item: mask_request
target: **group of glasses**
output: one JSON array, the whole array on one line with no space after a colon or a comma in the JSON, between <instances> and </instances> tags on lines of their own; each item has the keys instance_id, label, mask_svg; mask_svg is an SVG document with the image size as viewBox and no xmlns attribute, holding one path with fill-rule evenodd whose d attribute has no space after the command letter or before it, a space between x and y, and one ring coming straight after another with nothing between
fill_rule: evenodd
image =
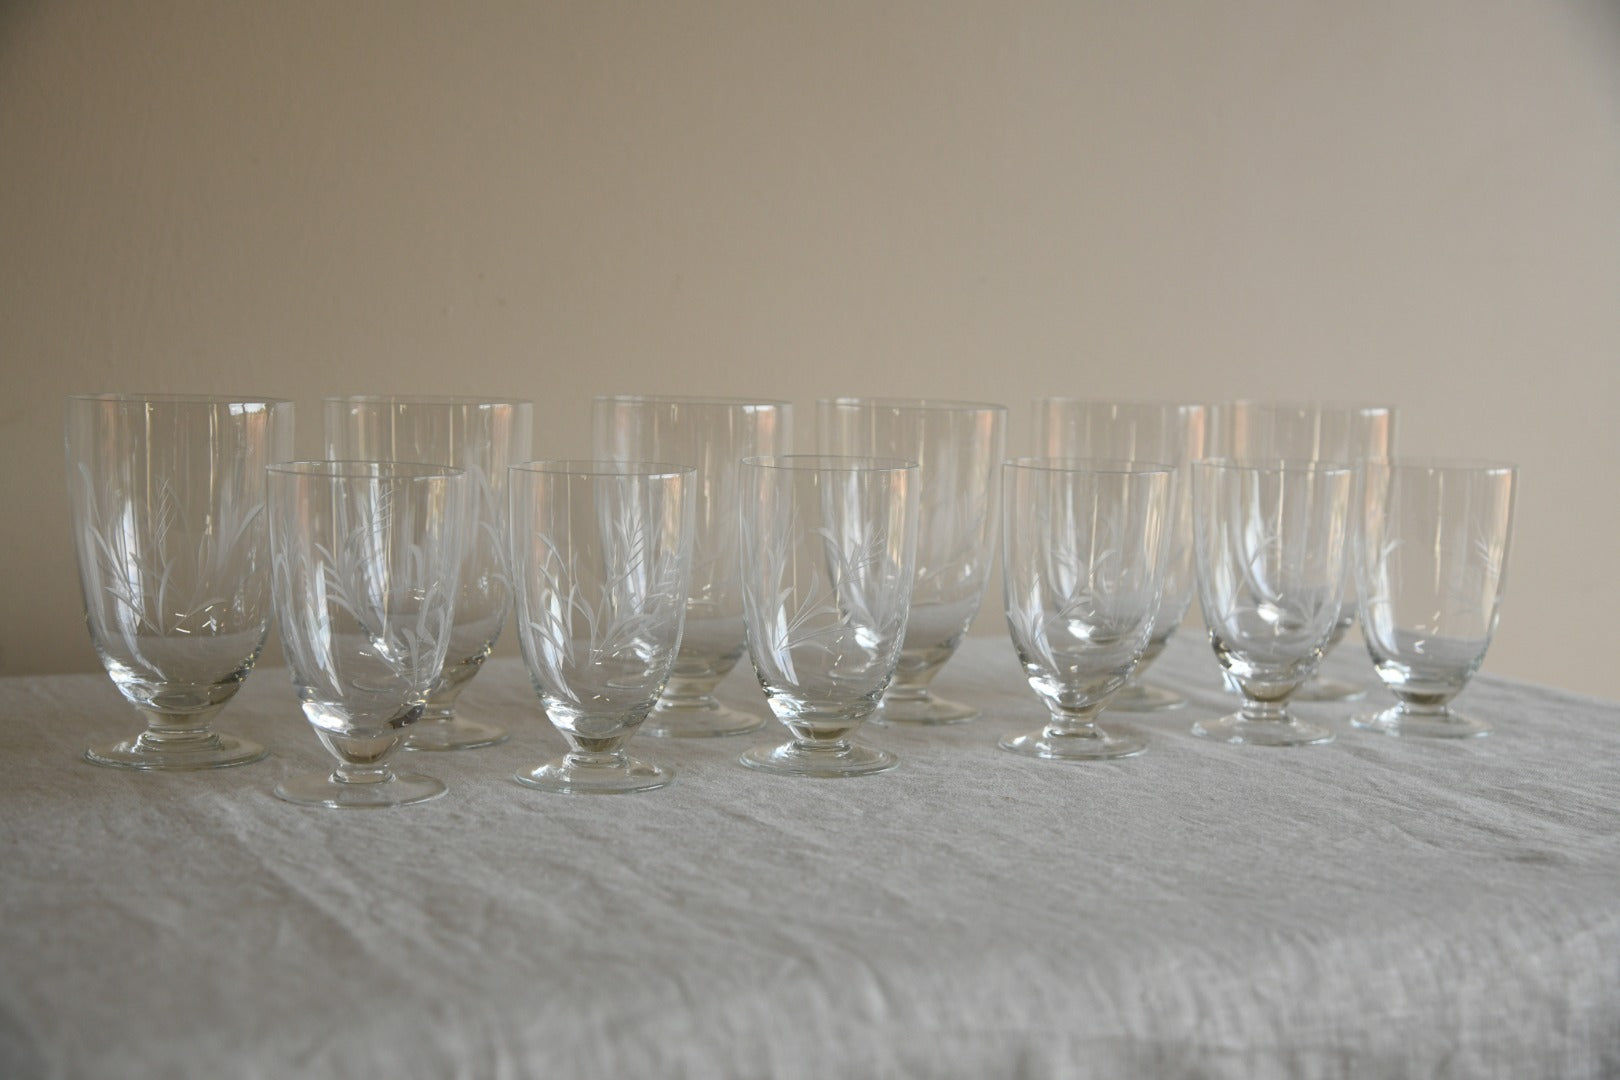
<instances>
[{"instance_id":1,"label":"group of glasses","mask_svg":"<svg viewBox=\"0 0 1620 1080\"><path fill-rule=\"evenodd\" d=\"M1192 724L1195 735L1229 742L1287 746L1331 741L1332 731L1289 712L1291 699L1354 699L1362 689L1321 679L1316 668L1358 615L1374 668L1398 704L1351 721L1393 735L1473 736L1489 728L1448 708L1483 659L1497 622L1511 527L1516 470L1498 463L1396 458L1389 407L1240 402L1211 406L1040 399L1033 409L1035 457L1005 460L1005 406L925 399L839 398L817 402L817 455L793 455L792 408L784 401L607 395L594 401L591 460L531 461L532 405L508 400L354 395L324 400L324 461L292 461L293 404L283 401L181 396L88 395L69 399L66 441L75 538L90 636L114 684L147 720L139 736L86 751L94 764L141 769L206 769L258 761L266 750L211 726L256 663L274 616L303 713L338 766L283 780L274 793L292 803L379 808L443 795L440 780L394 767L398 750L465 750L504 742L504 729L459 715L456 704L512 616L531 683L568 753L517 775L518 782L554 793L614 793L667 785L671 770L625 752L630 736L719 737L757 732L764 717L722 706L713 692L746 652L786 742L749 748L741 764L789 776L855 776L893 768L894 754L852 740L862 723L959 724L978 713L929 689L978 614L999 534L1007 626L1024 673L1050 715L1042 729L1001 739L1002 749L1039 758L1086 761L1141 753L1141 737L1098 725L1099 713L1176 709L1184 698L1141 677L1198 600L1220 670L1243 701L1236 713Z\"/></svg>"}]
</instances>

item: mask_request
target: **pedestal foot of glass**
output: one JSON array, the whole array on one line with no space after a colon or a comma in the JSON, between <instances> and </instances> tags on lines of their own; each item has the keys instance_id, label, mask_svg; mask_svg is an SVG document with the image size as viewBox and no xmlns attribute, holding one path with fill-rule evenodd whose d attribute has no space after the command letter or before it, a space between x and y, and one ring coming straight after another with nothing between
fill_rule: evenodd
<instances>
[{"instance_id":1,"label":"pedestal foot of glass","mask_svg":"<svg viewBox=\"0 0 1620 1080\"><path fill-rule=\"evenodd\" d=\"M1354 716L1350 724L1359 729L1395 736L1408 736L1430 738L1476 738L1490 734L1492 729L1485 723L1445 710L1432 713L1415 712L1398 705L1377 713Z\"/></svg>"},{"instance_id":2,"label":"pedestal foot of glass","mask_svg":"<svg viewBox=\"0 0 1620 1080\"><path fill-rule=\"evenodd\" d=\"M390 770L368 773L346 774L341 766L338 771L330 774L314 773L291 777L275 786L274 793L279 799L296 804L336 809L381 809L429 801L445 794L447 789L444 783L432 777L413 773L395 773Z\"/></svg>"},{"instance_id":3,"label":"pedestal foot of glass","mask_svg":"<svg viewBox=\"0 0 1620 1080\"><path fill-rule=\"evenodd\" d=\"M1074 732L1061 732L1049 727L1040 732L1005 737L998 742L1000 749L1026 756L1050 760L1079 761L1106 760L1136 756L1146 749L1146 740L1134 735L1107 731L1096 727Z\"/></svg>"},{"instance_id":4,"label":"pedestal foot of glass","mask_svg":"<svg viewBox=\"0 0 1620 1080\"><path fill-rule=\"evenodd\" d=\"M893 723L927 725L944 725L964 723L977 719L981 714L978 709L939 697L926 690L920 690L898 693L891 689L884 697L871 719L879 723Z\"/></svg>"},{"instance_id":5,"label":"pedestal foot of glass","mask_svg":"<svg viewBox=\"0 0 1620 1080\"><path fill-rule=\"evenodd\" d=\"M1107 707L1109 711L1139 713L1169 711L1179 709L1186 705L1186 699L1177 692L1155 684L1130 682L1108 701Z\"/></svg>"},{"instance_id":6,"label":"pedestal foot of glass","mask_svg":"<svg viewBox=\"0 0 1620 1080\"><path fill-rule=\"evenodd\" d=\"M716 738L752 733L764 727L766 718L724 706L711 696L671 703L666 699L653 709L639 730L640 734L670 738Z\"/></svg>"},{"instance_id":7,"label":"pedestal foot of glass","mask_svg":"<svg viewBox=\"0 0 1620 1080\"><path fill-rule=\"evenodd\" d=\"M1272 746L1292 746L1319 745L1333 742L1334 736L1331 730L1319 724L1290 717L1282 719L1250 719L1239 712L1215 719L1201 720L1193 724L1192 733L1196 736L1227 743Z\"/></svg>"},{"instance_id":8,"label":"pedestal foot of glass","mask_svg":"<svg viewBox=\"0 0 1620 1080\"><path fill-rule=\"evenodd\" d=\"M1368 692L1366 687L1346 681L1318 676L1313 676L1298 689L1293 696L1294 700L1320 702L1358 701L1366 697Z\"/></svg>"},{"instance_id":9,"label":"pedestal foot of glass","mask_svg":"<svg viewBox=\"0 0 1620 1080\"><path fill-rule=\"evenodd\" d=\"M896 767L897 759L893 753L848 742L820 744L796 740L779 746L762 746L753 748L742 755L741 763L748 767L782 775L831 778L867 775L887 771Z\"/></svg>"},{"instance_id":10,"label":"pedestal foot of glass","mask_svg":"<svg viewBox=\"0 0 1620 1080\"><path fill-rule=\"evenodd\" d=\"M505 743L510 737L508 732L497 726L452 715L443 719L422 718L411 726L404 743L404 749L423 751L447 751L483 748Z\"/></svg>"},{"instance_id":11,"label":"pedestal foot of glass","mask_svg":"<svg viewBox=\"0 0 1620 1080\"><path fill-rule=\"evenodd\" d=\"M180 739L155 737L149 732L132 739L91 747L84 752L85 760L98 766L153 771L186 771L232 767L254 763L268 757L268 751L257 743L231 735L206 731L200 737Z\"/></svg>"},{"instance_id":12,"label":"pedestal foot of glass","mask_svg":"<svg viewBox=\"0 0 1620 1080\"><path fill-rule=\"evenodd\" d=\"M608 754L569 753L563 758L516 774L515 778L520 784L550 793L576 795L599 795L622 794L659 789L669 785L675 779L673 770L641 761L621 752Z\"/></svg>"}]
</instances>

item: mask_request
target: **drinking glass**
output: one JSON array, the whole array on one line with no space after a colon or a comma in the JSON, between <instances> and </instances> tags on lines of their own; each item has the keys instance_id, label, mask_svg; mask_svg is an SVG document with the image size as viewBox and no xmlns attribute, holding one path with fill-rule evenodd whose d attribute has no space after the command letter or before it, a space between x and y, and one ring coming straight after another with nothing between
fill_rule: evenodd
<instances>
[{"instance_id":1,"label":"drinking glass","mask_svg":"<svg viewBox=\"0 0 1620 1080\"><path fill-rule=\"evenodd\" d=\"M311 461L270 466L268 480L275 601L283 648L305 717L338 764L334 772L302 774L282 781L273 792L288 802L341 809L379 808L425 801L443 794L446 786L434 777L394 772L389 766L409 727L424 715L442 671L453 628L458 579L469 516L466 477L462 470L427 463Z\"/></svg>"},{"instance_id":2,"label":"drinking glass","mask_svg":"<svg viewBox=\"0 0 1620 1080\"><path fill-rule=\"evenodd\" d=\"M1212 419L1211 457L1254 460L1279 459L1304 460L1361 466L1368 462L1389 459L1394 453L1395 413L1389 406L1314 402L1273 402L1235 401L1216 406ZM1316 673L1294 694L1298 701L1352 701L1365 697L1365 687ZM1324 655L1338 645L1353 623L1357 604L1353 574L1347 574L1340 608Z\"/></svg>"},{"instance_id":3,"label":"drinking glass","mask_svg":"<svg viewBox=\"0 0 1620 1080\"><path fill-rule=\"evenodd\" d=\"M1022 458L1004 464L1003 571L1006 615L1012 640L1029 683L1051 713L1043 729L999 740L1001 749L1045 759L1082 760L1124 757L1140 753L1146 745L1138 736L1104 731L1095 718L1126 684L1148 649L1160 605L1168 556L1174 544L1173 467L1165 465L1066 459Z\"/></svg>"},{"instance_id":4,"label":"drinking glass","mask_svg":"<svg viewBox=\"0 0 1620 1080\"><path fill-rule=\"evenodd\" d=\"M101 662L124 698L145 718L146 730L134 738L89 748L85 758L98 765L148 770L190 770L247 764L267 756L263 746L211 729L212 719L239 689L262 651L271 615L269 554L264 516L264 467L291 456L294 405L286 401L183 395L139 396L89 395L69 397L66 413L66 454L74 539L88 630Z\"/></svg>"},{"instance_id":5,"label":"drinking glass","mask_svg":"<svg viewBox=\"0 0 1620 1080\"><path fill-rule=\"evenodd\" d=\"M926 724L962 723L976 718L978 710L933 695L928 685L953 654L978 611L993 558L1006 409L1002 405L922 399L838 398L818 402L820 448L823 453L894 458L919 463L916 571L904 644L894 676L875 718L880 721Z\"/></svg>"},{"instance_id":6,"label":"drinking glass","mask_svg":"<svg viewBox=\"0 0 1620 1080\"><path fill-rule=\"evenodd\" d=\"M1098 401L1056 397L1037 400L1034 411L1036 453L1043 457L1104 459L1168 464L1174 468L1170 483L1166 565L1163 590L1146 649L1125 685L1106 704L1110 711L1145 712L1175 709L1185 706L1185 698L1169 688L1143 682L1142 673L1161 654L1191 607L1194 584L1190 506L1190 463L1205 456L1207 411L1204 405L1186 404Z\"/></svg>"},{"instance_id":7,"label":"drinking glass","mask_svg":"<svg viewBox=\"0 0 1620 1080\"><path fill-rule=\"evenodd\" d=\"M648 735L709 738L758 731L765 718L728 708L715 699L714 689L741 659L744 643L737 518L739 461L744 457L785 453L791 448L791 407L787 402L732 398L605 396L595 399L593 421L595 454L603 459L668 461L696 468L692 570L681 647L667 686L641 730Z\"/></svg>"},{"instance_id":8,"label":"drinking glass","mask_svg":"<svg viewBox=\"0 0 1620 1080\"><path fill-rule=\"evenodd\" d=\"M335 459L422 462L466 470L472 523L465 541L459 592L444 670L424 712L405 737L406 750L451 750L484 747L504 742L509 736L501 727L461 716L456 701L491 653L510 613L512 592L505 564L506 467L531 457L532 405L525 401L460 397L350 396L325 398L326 456Z\"/></svg>"},{"instance_id":9,"label":"drinking glass","mask_svg":"<svg viewBox=\"0 0 1620 1080\"><path fill-rule=\"evenodd\" d=\"M916 549L917 465L894 459L815 455L745 458L742 468L740 513L744 607L750 656L771 710L793 736L786 744L751 748L741 760L750 767L786 775L839 777L881 772L897 764L893 754L851 742L850 737L874 710L894 674L905 636Z\"/></svg>"},{"instance_id":10,"label":"drinking glass","mask_svg":"<svg viewBox=\"0 0 1620 1080\"><path fill-rule=\"evenodd\" d=\"M1316 668L1329 643L1338 617L1346 569L1351 498L1356 476L1355 467L1308 461L1243 462L1208 460L1193 463L1193 487L1196 566L1201 607L1217 660L1244 697L1240 712L1193 725L1194 734L1223 741L1267 745L1298 745L1330 742L1334 736L1327 728L1290 716L1287 703Z\"/></svg>"},{"instance_id":11,"label":"drinking glass","mask_svg":"<svg viewBox=\"0 0 1620 1080\"><path fill-rule=\"evenodd\" d=\"M688 466L638 462L548 461L515 465L510 471L510 554L516 586L519 639L532 682L550 720L570 746L565 757L516 774L519 782L542 790L568 794L602 794L649 790L669 784L672 770L631 758L623 748L651 711L670 676L680 645L691 565L694 469Z\"/></svg>"},{"instance_id":12,"label":"drinking glass","mask_svg":"<svg viewBox=\"0 0 1620 1080\"><path fill-rule=\"evenodd\" d=\"M1411 460L1369 466L1355 556L1363 634L1378 676L1399 701L1395 707L1351 719L1354 726L1393 735L1456 737L1483 736L1491 730L1484 722L1452 712L1448 704L1481 665L1497 624L1509 550L1516 481L1515 466L1497 463Z\"/></svg>"}]
</instances>

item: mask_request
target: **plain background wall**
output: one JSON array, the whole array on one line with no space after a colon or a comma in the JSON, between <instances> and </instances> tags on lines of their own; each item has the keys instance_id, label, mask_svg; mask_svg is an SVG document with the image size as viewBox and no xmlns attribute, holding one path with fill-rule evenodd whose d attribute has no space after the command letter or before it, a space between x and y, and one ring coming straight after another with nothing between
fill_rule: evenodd
<instances>
[{"instance_id":1,"label":"plain background wall","mask_svg":"<svg viewBox=\"0 0 1620 1080\"><path fill-rule=\"evenodd\" d=\"M0 544L4 556L0 670L14 673L95 667L82 622L62 478L62 399L68 392L177 390L279 394L299 402L301 452L318 452L319 396L331 392L493 392L536 399L538 455L584 452L595 392L759 393L796 400L805 445L815 397L838 393L912 393L996 400L1011 406L1010 449L1026 445L1030 399L1043 394L1213 400L1237 396L1374 400L1398 404L1404 451L1511 458L1524 466L1509 594L1487 671L1618 697L1620 362L1620 4L1569 0L953 3L846 2L424 3L7 0L0 9ZM979 626L999 633L999 587Z\"/></svg>"}]
</instances>

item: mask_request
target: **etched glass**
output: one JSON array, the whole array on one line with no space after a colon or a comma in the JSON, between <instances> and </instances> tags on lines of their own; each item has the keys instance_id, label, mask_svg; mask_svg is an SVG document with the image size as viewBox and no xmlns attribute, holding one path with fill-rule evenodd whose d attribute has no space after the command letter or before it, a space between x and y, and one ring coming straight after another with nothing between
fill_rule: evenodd
<instances>
[{"instance_id":1,"label":"etched glass","mask_svg":"<svg viewBox=\"0 0 1620 1080\"><path fill-rule=\"evenodd\" d=\"M1149 712L1184 707L1186 699L1172 689L1143 681L1143 672L1161 654L1191 607L1195 581L1192 553L1190 463L1205 456L1207 411L1203 405L1043 398L1034 405L1035 453L1043 457L1102 459L1164 464L1172 467L1164 588L1145 652L1126 685L1109 699L1107 709L1117 712Z\"/></svg>"},{"instance_id":2,"label":"etched glass","mask_svg":"<svg viewBox=\"0 0 1620 1080\"><path fill-rule=\"evenodd\" d=\"M151 770L189 770L245 764L265 757L263 746L212 729L212 719L236 693L260 656L271 618L270 561L264 514L266 465L292 456L293 405L283 401L175 395L147 396L92 395L69 398L66 419L67 478L87 626L98 655L115 686L146 720L146 730L135 738L89 748L85 758L98 765Z\"/></svg>"},{"instance_id":3,"label":"etched glass","mask_svg":"<svg viewBox=\"0 0 1620 1080\"><path fill-rule=\"evenodd\" d=\"M975 709L936 696L929 683L952 656L979 610L995 551L1000 467L1004 454L1005 407L1001 405L924 399L838 398L818 402L819 442L823 453L889 457L919 464L916 572L904 645L893 680L874 719L903 723L942 724L966 722L978 716Z\"/></svg>"},{"instance_id":4,"label":"etched glass","mask_svg":"<svg viewBox=\"0 0 1620 1080\"><path fill-rule=\"evenodd\" d=\"M1211 419L1210 457L1247 460L1302 460L1353 466L1389 459L1395 452L1395 410L1389 406L1314 402L1235 401L1215 406ZM1294 694L1296 701L1351 701L1365 697L1365 686L1324 676L1318 671ZM1357 605L1353 575L1348 573L1332 635L1324 653L1336 647L1353 624Z\"/></svg>"},{"instance_id":5,"label":"etched glass","mask_svg":"<svg viewBox=\"0 0 1620 1080\"><path fill-rule=\"evenodd\" d=\"M1041 730L1000 739L1001 749L1045 759L1080 760L1126 757L1142 752L1146 743L1137 735L1101 729L1095 719L1143 661L1160 607L1167 562L1173 544L1172 467L1132 462L1024 458L1005 463L1003 485L1003 574L1005 609L1011 637L1027 679L1051 715Z\"/></svg>"},{"instance_id":6,"label":"etched glass","mask_svg":"<svg viewBox=\"0 0 1620 1080\"><path fill-rule=\"evenodd\" d=\"M715 687L733 669L745 649L737 523L739 463L743 457L785 453L791 449L791 406L786 402L745 399L663 396L603 396L594 402L593 431L595 454L603 459L665 461L695 467L692 573L679 655L661 698L640 730L647 735L706 738L758 731L765 717L725 707L714 696Z\"/></svg>"},{"instance_id":7,"label":"etched glass","mask_svg":"<svg viewBox=\"0 0 1620 1080\"><path fill-rule=\"evenodd\" d=\"M529 459L532 445L532 405L525 401L463 397L348 396L325 399L326 456L339 460L401 461L426 463L465 469L473 519L466 538L451 639L442 676L424 713L406 736L406 750L455 750L495 745L509 738L503 727L464 716L457 700L490 655L511 611L512 589L504 564L507 466Z\"/></svg>"},{"instance_id":8,"label":"etched glass","mask_svg":"<svg viewBox=\"0 0 1620 1080\"><path fill-rule=\"evenodd\" d=\"M1194 734L1222 741L1268 745L1299 745L1332 741L1330 729L1293 717L1286 706L1297 690L1313 674L1331 640L1340 611L1348 558L1349 511L1357 473L1353 468L1306 461L1239 462L1206 459L1193 465L1195 556L1201 609L1217 659L1244 698L1240 712L1193 724Z\"/></svg>"},{"instance_id":9,"label":"etched glass","mask_svg":"<svg viewBox=\"0 0 1620 1080\"><path fill-rule=\"evenodd\" d=\"M550 720L569 745L565 757L518 773L520 783L560 794L601 794L648 790L669 784L673 770L629 757L624 747L652 710L673 669L681 640L691 565L694 469L683 465L603 461L547 461L522 464L510 470L510 554L517 591L517 631L532 682Z\"/></svg>"},{"instance_id":10,"label":"etched glass","mask_svg":"<svg viewBox=\"0 0 1620 1080\"><path fill-rule=\"evenodd\" d=\"M883 771L896 765L895 755L852 742L850 737L876 708L895 671L904 641L914 572L917 507L916 464L890 459L792 455L743 461L740 515L744 603L750 657L772 712L793 736L785 745L756 747L743 755L743 764L766 771L803 776L850 776Z\"/></svg>"},{"instance_id":11,"label":"etched glass","mask_svg":"<svg viewBox=\"0 0 1620 1080\"><path fill-rule=\"evenodd\" d=\"M268 480L275 602L282 645L305 717L338 764L334 772L295 775L278 784L273 793L288 802L342 809L378 808L424 801L444 794L444 783L428 776L394 772L389 764L411 726L423 716L440 677L452 632L463 546L469 528L468 487L463 470L419 463L324 461L272 465Z\"/></svg>"},{"instance_id":12,"label":"etched glass","mask_svg":"<svg viewBox=\"0 0 1620 1080\"><path fill-rule=\"evenodd\" d=\"M1486 722L1451 711L1448 702L1460 692L1483 661L1497 624L1509 553L1517 469L1500 463L1399 460L1367 467L1355 558L1363 636L1380 680L1398 699L1397 706L1351 719L1355 726L1394 735L1469 737L1490 733Z\"/></svg>"}]
</instances>

